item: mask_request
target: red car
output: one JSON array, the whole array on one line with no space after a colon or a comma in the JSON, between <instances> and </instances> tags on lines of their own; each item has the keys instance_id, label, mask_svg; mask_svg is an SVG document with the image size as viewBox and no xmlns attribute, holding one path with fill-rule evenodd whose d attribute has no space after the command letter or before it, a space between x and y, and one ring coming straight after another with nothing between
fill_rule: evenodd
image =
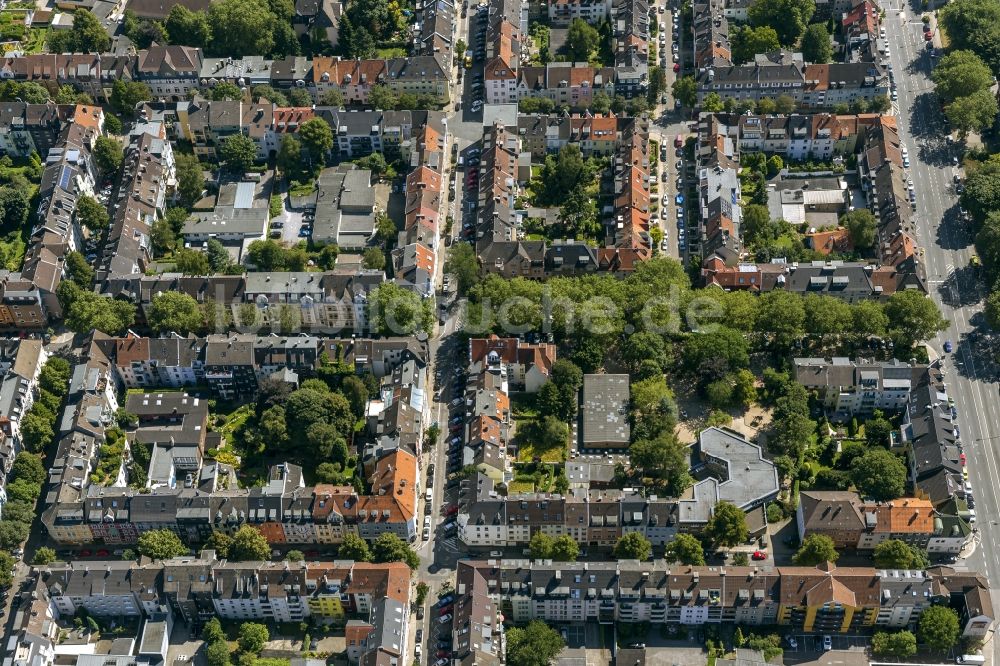
<instances>
[{"instance_id":1,"label":"red car","mask_svg":"<svg viewBox=\"0 0 1000 666\"><path fill-rule=\"evenodd\" d=\"M680 72L681 67L679 63L674 63L673 68L673 70L675 73Z\"/></svg>"},{"instance_id":2,"label":"red car","mask_svg":"<svg viewBox=\"0 0 1000 666\"><path fill-rule=\"evenodd\" d=\"M436 656L440 658L445 658L450 656L451 654L449 651L445 650L441 650L437 651Z\"/></svg>"},{"instance_id":3,"label":"red car","mask_svg":"<svg viewBox=\"0 0 1000 666\"><path fill-rule=\"evenodd\" d=\"M767 560L767 553L762 551L753 551L752 558L754 560Z\"/></svg>"},{"instance_id":4,"label":"red car","mask_svg":"<svg viewBox=\"0 0 1000 666\"><path fill-rule=\"evenodd\" d=\"M450 604L449 605L442 607L439 611L439 616L442 616L446 615L450 612L454 605Z\"/></svg>"},{"instance_id":5,"label":"red car","mask_svg":"<svg viewBox=\"0 0 1000 666\"><path fill-rule=\"evenodd\" d=\"M933 33L929 31L924 33L924 39L929 42L933 39Z\"/></svg>"},{"instance_id":6,"label":"red car","mask_svg":"<svg viewBox=\"0 0 1000 666\"><path fill-rule=\"evenodd\" d=\"M966 455L963 453L961 453L960 456L960 460L962 465L965 466L966 464Z\"/></svg>"},{"instance_id":7,"label":"red car","mask_svg":"<svg viewBox=\"0 0 1000 666\"><path fill-rule=\"evenodd\" d=\"M84 550L79 551L79 555L82 557L90 557L93 553L89 550L84 549Z\"/></svg>"},{"instance_id":8,"label":"red car","mask_svg":"<svg viewBox=\"0 0 1000 666\"><path fill-rule=\"evenodd\" d=\"M446 511L446 515L450 516L456 514L458 511L458 506L456 505L450 505Z\"/></svg>"},{"instance_id":9,"label":"red car","mask_svg":"<svg viewBox=\"0 0 1000 666\"><path fill-rule=\"evenodd\" d=\"M102 557L106 557L109 555L109 551L102 549L103 550L98 550L96 553L97 556Z\"/></svg>"}]
</instances>

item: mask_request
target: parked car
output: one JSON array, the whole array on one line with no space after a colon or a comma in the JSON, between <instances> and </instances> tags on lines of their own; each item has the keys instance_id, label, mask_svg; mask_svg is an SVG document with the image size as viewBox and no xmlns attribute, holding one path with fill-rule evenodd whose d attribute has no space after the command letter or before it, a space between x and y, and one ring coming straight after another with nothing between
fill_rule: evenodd
<instances>
[{"instance_id":1,"label":"parked car","mask_svg":"<svg viewBox=\"0 0 1000 666\"><path fill-rule=\"evenodd\" d=\"M752 552L752 559L760 561L768 559L767 553L759 550Z\"/></svg>"},{"instance_id":2,"label":"parked car","mask_svg":"<svg viewBox=\"0 0 1000 666\"><path fill-rule=\"evenodd\" d=\"M439 619L439 623L443 625L444 624L446 624L451 621L453 616L451 614L447 614L445 615L440 617Z\"/></svg>"}]
</instances>

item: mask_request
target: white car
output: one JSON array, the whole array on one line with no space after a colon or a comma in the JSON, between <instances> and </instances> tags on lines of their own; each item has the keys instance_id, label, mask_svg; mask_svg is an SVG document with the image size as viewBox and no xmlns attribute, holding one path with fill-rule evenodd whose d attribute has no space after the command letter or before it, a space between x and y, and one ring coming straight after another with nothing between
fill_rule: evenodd
<instances>
[{"instance_id":1,"label":"white car","mask_svg":"<svg viewBox=\"0 0 1000 666\"><path fill-rule=\"evenodd\" d=\"M443 625L446 624L451 621L451 620L453 616L449 613L444 615L439 618L439 623Z\"/></svg>"},{"instance_id":2,"label":"white car","mask_svg":"<svg viewBox=\"0 0 1000 666\"><path fill-rule=\"evenodd\" d=\"M424 527L422 533L422 537L423 541L429 541L430 537L430 528L428 527Z\"/></svg>"}]
</instances>

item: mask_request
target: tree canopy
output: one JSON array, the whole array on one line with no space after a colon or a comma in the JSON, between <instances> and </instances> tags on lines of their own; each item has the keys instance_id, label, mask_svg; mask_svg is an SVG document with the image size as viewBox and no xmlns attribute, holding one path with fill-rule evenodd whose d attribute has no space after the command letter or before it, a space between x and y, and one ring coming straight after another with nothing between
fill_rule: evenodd
<instances>
[{"instance_id":1,"label":"tree canopy","mask_svg":"<svg viewBox=\"0 0 1000 666\"><path fill-rule=\"evenodd\" d=\"M705 534L715 545L730 547L746 542L749 537L749 533L744 512L733 504L725 501L721 501L716 504L714 511L705 528Z\"/></svg>"},{"instance_id":2,"label":"tree canopy","mask_svg":"<svg viewBox=\"0 0 1000 666\"><path fill-rule=\"evenodd\" d=\"M565 646L565 642L558 631L541 621L531 621L525 628L513 627L507 631L507 644L506 661L509 666L548 666Z\"/></svg>"},{"instance_id":3,"label":"tree canopy","mask_svg":"<svg viewBox=\"0 0 1000 666\"><path fill-rule=\"evenodd\" d=\"M825 64L830 62L833 54L833 48L830 34L825 23L813 23L806 28L801 40L801 50L805 61L814 64Z\"/></svg>"},{"instance_id":4,"label":"tree canopy","mask_svg":"<svg viewBox=\"0 0 1000 666\"><path fill-rule=\"evenodd\" d=\"M566 34L565 50L568 56L575 62L588 62L593 52L597 50L600 43L600 35L596 29L584 20L580 18L574 18L571 22Z\"/></svg>"},{"instance_id":5,"label":"tree canopy","mask_svg":"<svg viewBox=\"0 0 1000 666\"><path fill-rule=\"evenodd\" d=\"M151 329L160 333L169 332L175 332L182 335L202 329L204 325L204 313L196 300L186 293L174 291L167 291L154 296L147 310L147 321Z\"/></svg>"},{"instance_id":6,"label":"tree canopy","mask_svg":"<svg viewBox=\"0 0 1000 666\"><path fill-rule=\"evenodd\" d=\"M635 560L644 561L650 558L652 551L652 546L648 539L639 532L628 532L618 539L613 551L613 556L619 560Z\"/></svg>"},{"instance_id":7,"label":"tree canopy","mask_svg":"<svg viewBox=\"0 0 1000 666\"><path fill-rule=\"evenodd\" d=\"M884 449L871 449L853 461L851 467L851 477L859 492L864 496L880 501L887 501L903 496L906 484L907 472L905 464L894 454Z\"/></svg>"},{"instance_id":8,"label":"tree canopy","mask_svg":"<svg viewBox=\"0 0 1000 666\"><path fill-rule=\"evenodd\" d=\"M174 532L167 529L160 530L152 530L145 532L138 537L137 549L140 554L153 559L167 559L188 553L188 549Z\"/></svg>"},{"instance_id":9,"label":"tree canopy","mask_svg":"<svg viewBox=\"0 0 1000 666\"><path fill-rule=\"evenodd\" d=\"M243 525L232 535L232 541L229 546L228 559L232 561L263 561L268 559L270 555L270 549L267 541L261 532L251 525Z\"/></svg>"},{"instance_id":10,"label":"tree canopy","mask_svg":"<svg viewBox=\"0 0 1000 666\"><path fill-rule=\"evenodd\" d=\"M749 5L748 16L751 24L755 26L770 26L775 30L782 46L793 46L803 34L816 9L814 0L756 0Z\"/></svg>"},{"instance_id":11,"label":"tree canopy","mask_svg":"<svg viewBox=\"0 0 1000 666\"><path fill-rule=\"evenodd\" d=\"M700 541L692 535L684 533L678 533L671 542L667 544L665 553L666 557L669 561L679 562L686 565L699 566L705 566L705 561L704 550Z\"/></svg>"},{"instance_id":12,"label":"tree canopy","mask_svg":"<svg viewBox=\"0 0 1000 666\"><path fill-rule=\"evenodd\" d=\"M947 606L933 605L923 610L921 614L918 626L918 633L921 643L936 651L945 652L954 646L959 638L960 627L957 613Z\"/></svg>"},{"instance_id":13,"label":"tree canopy","mask_svg":"<svg viewBox=\"0 0 1000 666\"><path fill-rule=\"evenodd\" d=\"M834 562L838 559L839 555L835 548L833 540L825 534L808 534L793 558L795 564L802 566L814 566L826 562Z\"/></svg>"}]
</instances>

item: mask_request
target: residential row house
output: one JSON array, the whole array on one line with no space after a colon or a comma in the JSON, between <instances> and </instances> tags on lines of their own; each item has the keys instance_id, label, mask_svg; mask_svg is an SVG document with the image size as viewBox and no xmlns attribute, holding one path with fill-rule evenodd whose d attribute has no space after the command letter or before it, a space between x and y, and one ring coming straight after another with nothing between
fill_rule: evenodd
<instances>
[{"instance_id":1,"label":"residential row house","mask_svg":"<svg viewBox=\"0 0 1000 666\"><path fill-rule=\"evenodd\" d=\"M154 222L163 216L167 207L168 195L176 186L176 173L173 153L164 123L157 119L142 119L133 126L125 152L124 167L115 197L110 231L97 267L97 281L102 283L109 279L125 278L144 274L153 257L151 236Z\"/></svg>"},{"instance_id":2,"label":"residential row house","mask_svg":"<svg viewBox=\"0 0 1000 666\"><path fill-rule=\"evenodd\" d=\"M297 335L292 336L237 334L214 334L203 337L173 335L161 338L149 338L130 333L118 338L104 336L94 342L108 361L120 389L150 391L206 385L217 395L229 398L254 396L262 381L291 371L299 381L313 377L324 363L334 363L353 367L358 374L369 373L380 379L389 376L405 363L413 363L416 371L422 372L427 363L427 352L420 342L399 338L376 340L361 338L344 339Z\"/></svg>"},{"instance_id":3,"label":"residential row house","mask_svg":"<svg viewBox=\"0 0 1000 666\"><path fill-rule=\"evenodd\" d=\"M974 640L986 635L995 620L986 580L981 575L941 566L921 570L878 570L868 567L836 567L832 562L813 567L780 567L774 568L678 565L660 561L581 562L569 563L540 560L460 560L456 573L454 616L450 624L456 656L460 659L474 653L497 654L504 641L503 622L520 624L535 620L550 624L638 622L692 626L721 623L757 626L780 625L802 632L851 633L870 628L899 629L913 626L925 609L941 604L957 611L961 634Z\"/></svg>"},{"instance_id":4,"label":"residential row house","mask_svg":"<svg viewBox=\"0 0 1000 666\"><path fill-rule=\"evenodd\" d=\"M699 69L697 75L699 104L709 93L714 93L724 100L747 100L776 99L781 96L789 96L801 109L828 109L840 104L869 103L888 96L890 85L888 73L880 62L874 61L820 64L805 64L800 53L777 51L765 54L756 54L753 63L736 65L722 61Z\"/></svg>"},{"instance_id":5,"label":"residential row house","mask_svg":"<svg viewBox=\"0 0 1000 666\"><path fill-rule=\"evenodd\" d=\"M56 293L65 275L67 255L72 251L80 251L84 245L84 231L75 217L76 203L80 196L93 196L98 173L90 152L103 129L103 113L100 108L88 105L77 105L61 110L63 120L58 137L43 158L43 171L37 199L37 207L30 215L33 222L21 271L0 273L0 327L19 330L47 328L50 321L63 315Z\"/></svg>"},{"instance_id":6,"label":"residential row house","mask_svg":"<svg viewBox=\"0 0 1000 666\"><path fill-rule=\"evenodd\" d=\"M777 474L773 464L762 456L760 447L747 441L735 432L720 428L710 428L701 432L692 452L692 473L696 482L685 498L643 496L631 488L624 491L577 487L565 495L538 493L500 495L496 490L496 475L482 474L462 481L457 518L459 540L471 549L492 549L508 547L527 547L533 535L540 531L554 537L567 535L583 546L611 548L624 533L638 532L655 545L666 545L679 533L699 533L707 524L720 500L733 504L746 512L748 528L752 534L762 534L767 524L764 507L780 490Z\"/></svg>"},{"instance_id":7,"label":"residential row house","mask_svg":"<svg viewBox=\"0 0 1000 666\"><path fill-rule=\"evenodd\" d=\"M354 270L337 270L322 272L251 272L241 275L186 276L172 273L109 278L102 286L102 291L107 295L136 303L138 326L145 322L145 311L157 295L169 291L177 291L188 294L199 303L214 305L217 311L216 331L222 333L231 330L258 333L265 329L275 330L286 308L292 308L303 332L333 334L348 332L364 335L368 328L367 304L369 293L385 281L384 272L358 268Z\"/></svg>"},{"instance_id":8,"label":"residential row house","mask_svg":"<svg viewBox=\"0 0 1000 666\"><path fill-rule=\"evenodd\" d=\"M48 357L41 339L25 338L3 343L0 347L0 368L2 375L0 382L0 516L2 516L2 506L7 500L4 488L7 476L11 470L16 456L23 448L20 426L21 421L34 403L40 372Z\"/></svg>"},{"instance_id":9,"label":"residential row house","mask_svg":"<svg viewBox=\"0 0 1000 666\"><path fill-rule=\"evenodd\" d=\"M479 158L478 198L471 208L475 213L475 244L481 271L510 278L518 276L539 279L552 275L580 275L603 271L625 276L634 271L637 265L652 256L652 241L649 233L650 215L650 172L648 120L644 118L614 119L615 129L611 130L611 122L596 124L602 135L594 136L595 123L585 121L577 126L581 131L570 131L569 138L586 143L590 154L601 154L612 147L605 141L604 132L609 132L608 138L614 137L609 187L613 200L604 209L604 241L597 247L568 240L551 242L525 239L521 226L526 211L517 209L517 201L523 184L531 178L531 156L561 144L547 136L550 121L540 117L522 122L516 131L497 122L484 130L483 151Z\"/></svg>"},{"instance_id":10,"label":"residential row house","mask_svg":"<svg viewBox=\"0 0 1000 666\"><path fill-rule=\"evenodd\" d=\"M914 274L898 272L894 266L876 264L863 261L816 260L811 262L789 262L780 258L764 263L753 263L741 261L731 264L717 254L703 261L702 275L706 285L714 285L726 290L744 290L761 293L781 289L802 295L813 293L835 297L853 303L863 300L882 300L903 289L912 288L924 291L924 281Z\"/></svg>"},{"instance_id":11,"label":"residential row house","mask_svg":"<svg viewBox=\"0 0 1000 666\"><path fill-rule=\"evenodd\" d=\"M906 497L880 503L863 501L857 493L849 491L809 491L801 492L796 515L796 523L800 540L809 535L818 534L828 536L839 549L871 550L887 540L900 540L930 555L958 554L973 537L972 527L962 517L939 512L930 500Z\"/></svg>"},{"instance_id":12,"label":"residential row house","mask_svg":"<svg viewBox=\"0 0 1000 666\"><path fill-rule=\"evenodd\" d=\"M793 363L794 380L808 390L816 393L819 402L832 419L842 421L858 416L869 417L877 410L884 412L899 412L907 408L912 389L919 384L928 371L928 366L923 364L913 364L896 360L877 362L860 359L855 361L842 357L836 357L830 360L819 358L794 358Z\"/></svg>"},{"instance_id":13,"label":"residential row house","mask_svg":"<svg viewBox=\"0 0 1000 666\"><path fill-rule=\"evenodd\" d=\"M51 620L64 620L82 612L97 617L148 617L165 611L189 625L197 627L213 617L234 622L260 620L283 622L370 622L378 628L386 602L393 612L401 608L402 632L396 643L405 643L411 601L410 570L401 562L377 564L345 560L297 562L233 562L218 557L213 550L202 550L200 554L153 561L145 557L137 561L100 561L57 563L37 569L37 581L29 593L33 598L46 599ZM393 642L382 643L376 638L367 642L368 648L393 650ZM406 646L398 645L395 650L401 652Z\"/></svg>"}]
</instances>

